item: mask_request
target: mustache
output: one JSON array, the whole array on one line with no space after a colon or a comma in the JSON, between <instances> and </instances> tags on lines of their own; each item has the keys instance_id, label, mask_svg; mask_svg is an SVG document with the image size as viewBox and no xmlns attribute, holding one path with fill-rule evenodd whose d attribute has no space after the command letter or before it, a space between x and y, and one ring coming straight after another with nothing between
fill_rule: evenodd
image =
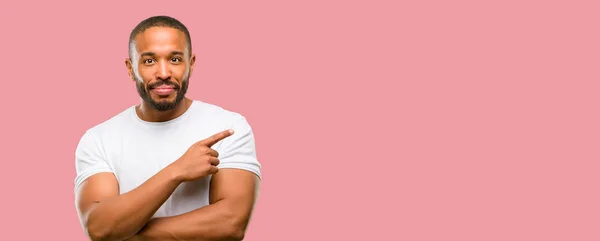
<instances>
[{"instance_id":1,"label":"mustache","mask_svg":"<svg viewBox=\"0 0 600 241\"><path fill-rule=\"evenodd\" d=\"M148 89L152 89L160 86L167 85L167 86L171 86L175 89L180 89L180 88L179 84L178 84L167 79L168 80L159 80L155 82L148 85Z\"/></svg>"}]
</instances>

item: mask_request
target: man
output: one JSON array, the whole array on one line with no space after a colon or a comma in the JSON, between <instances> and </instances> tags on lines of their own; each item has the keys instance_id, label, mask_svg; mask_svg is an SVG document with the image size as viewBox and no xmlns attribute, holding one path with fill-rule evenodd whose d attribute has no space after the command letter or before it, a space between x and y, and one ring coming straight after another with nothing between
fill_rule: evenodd
<instances>
[{"instance_id":1,"label":"man","mask_svg":"<svg viewBox=\"0 0 600 241\"><path fill-rule=\"evenodd\" d=\"M142 102L85 131L76 149L76 174L75 183L76 205L83 229L92 240L242 240L253 209L261 176L259 163L256 158L253 131L243 116L214 105L191 99L185 96L190 75L193 71L195 56L192 52L191 39L187 28L176 19L165 16L155 16L140 22L131 33L129 42L130 52L126 64L130 77L135 83Z\"/></svg>"}]
</instances>

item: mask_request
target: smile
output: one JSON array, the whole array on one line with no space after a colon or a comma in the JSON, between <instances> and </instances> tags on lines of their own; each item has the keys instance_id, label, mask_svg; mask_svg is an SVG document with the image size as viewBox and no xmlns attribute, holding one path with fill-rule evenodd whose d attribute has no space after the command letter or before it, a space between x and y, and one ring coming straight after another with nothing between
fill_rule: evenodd
<instances>
[{"instance_id":1,"label":"smile","mask_svg":"<svg viewBox=\"0 0 600 241\"><path fill-rule=\"evenodd\" d=\"M161 86L151 89L151 91L158 95L168 95L174 92L175 90L175 88L171 86Z\"/></svg>"}]
</instances>

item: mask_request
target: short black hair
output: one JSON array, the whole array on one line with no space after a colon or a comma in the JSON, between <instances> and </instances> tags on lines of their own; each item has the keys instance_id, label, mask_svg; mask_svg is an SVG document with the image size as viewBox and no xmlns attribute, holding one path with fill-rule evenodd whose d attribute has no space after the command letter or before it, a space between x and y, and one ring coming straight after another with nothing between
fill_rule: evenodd
<instances>
[{"instance_id":1,"label":"short black hair","mask_svg":"<svg viewBox=\"0 0 600 241\"><path fill-rule=\"evenodd\" d=\"M153 16L146 19L140 22L131 32L129 38L129 54L132 58L132 52L131 52L136 36L149 28L154 27L168 27L176 29L181 31L185 34L187 42L187 47L190 55L192 50L190 33L185 25L178 20L172 17L163 15L159 15L157 16Z\"/></svg>"}]
</instances>

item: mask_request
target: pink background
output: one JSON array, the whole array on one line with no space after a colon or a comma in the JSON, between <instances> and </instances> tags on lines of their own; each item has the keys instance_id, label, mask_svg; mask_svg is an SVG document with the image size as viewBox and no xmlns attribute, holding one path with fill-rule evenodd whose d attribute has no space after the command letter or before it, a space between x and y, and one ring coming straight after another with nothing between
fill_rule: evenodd
<instances>
[{"instance_id":1,"label":"pink background","mask_svg":"<svg viewBox=\"0 0 600 241\"><path fill-rule=\"evenodd\" d=\"M4 1L0 4L1 40L2 114L0 129L2 134L1 204L2 240L87 240L78 223L74 205L74 148L85 130L140 101L133 83L128 79L124 63L129 32L143 18L162 13L177 17L190 28L197 60L196 71L192 77L189 96L242 113L255 129L258 155L263 165L263 188L246 241L351 240L600 240L599 160L600 44L598 4L593 1L426 1L361 1L208 1L188 2L146 1L114 3L94 3L55 1Z\"/></svg>"}]
</instances>

